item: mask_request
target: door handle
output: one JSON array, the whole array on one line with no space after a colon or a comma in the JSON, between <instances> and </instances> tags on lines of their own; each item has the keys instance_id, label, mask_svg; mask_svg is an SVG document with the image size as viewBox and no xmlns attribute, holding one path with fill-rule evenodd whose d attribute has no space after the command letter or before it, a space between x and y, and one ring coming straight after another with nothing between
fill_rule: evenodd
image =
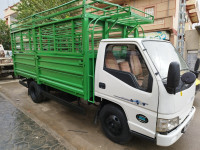
<instances>
[{"instance_id":1,"label":"door handle","mask_svg":"<svg viewBox=\"0 0 200 150\"><path fill-rule=\"evenodd\" d=\"M106 87L105 83L99 82L99 88L103 89L107 88Z\"/></svg>"}]
</instances>

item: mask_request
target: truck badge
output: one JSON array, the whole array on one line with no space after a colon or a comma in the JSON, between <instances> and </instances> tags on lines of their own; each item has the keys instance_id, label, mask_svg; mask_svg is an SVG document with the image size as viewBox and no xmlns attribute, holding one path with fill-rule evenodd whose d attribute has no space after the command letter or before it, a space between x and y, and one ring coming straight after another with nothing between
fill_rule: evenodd
<instances>
[{"instance_id":1,"label":"truck badge","mask_svg":"<svg viewBox=\"0 0 200 150\"><path fill-rule=\"evenodd\" d=\"M142 123L148 123L148 118L145 116L141 114L137 114L136 116L137 120L141 122Z\"/></svg>"}]
</instances>

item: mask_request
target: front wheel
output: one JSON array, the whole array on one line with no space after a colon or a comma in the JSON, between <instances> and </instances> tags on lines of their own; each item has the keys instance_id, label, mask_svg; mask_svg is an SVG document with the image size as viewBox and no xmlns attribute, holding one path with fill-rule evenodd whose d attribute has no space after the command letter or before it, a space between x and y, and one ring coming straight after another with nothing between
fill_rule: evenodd
<instances>
[{"instance_id":1,"label":"front wheel","mask_svg":"<svg viewBox=\"0 0 200 150\"><path fill-rule=\"evenodd\" d=\"M102 109L100 113L100 120L102 128L106 136L111 140L116 143L120 144L124 144L128 143L131 139L131 135L127 121L126 116L121 108L115 105L111 104L106 104Z\"/></svg>"}]
</instances>

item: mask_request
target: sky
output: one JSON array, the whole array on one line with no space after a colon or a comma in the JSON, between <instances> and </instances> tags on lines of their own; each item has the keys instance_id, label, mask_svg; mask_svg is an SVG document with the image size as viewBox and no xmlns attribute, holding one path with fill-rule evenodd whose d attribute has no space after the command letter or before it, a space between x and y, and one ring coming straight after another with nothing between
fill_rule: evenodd
<instances>
[{"instance_id":1,"label":"sky","mask_svg":"<svg viewBox=\"0 0 200 150\"><path fill-rule=\"evenodd\" d=\"M21 0L0 0L0 18L3 19L4 17L4 10L9 6L11 6L16 3L20 1ZM198 0L199 4L199 9L200 7L200 0Z\"/></svg>"},{"instance_id":2,"label":"sky","mask_svg":"<svg viewBox=\"0 0 200 150\"><path fill-rule=\"evenodd\" d=\"M8 9L8 6L11 6L16 3L20 1L21 0L0 0L0 18L3 19L4 17L4 11L7 7Z\"/></svg>"}]
</instances>

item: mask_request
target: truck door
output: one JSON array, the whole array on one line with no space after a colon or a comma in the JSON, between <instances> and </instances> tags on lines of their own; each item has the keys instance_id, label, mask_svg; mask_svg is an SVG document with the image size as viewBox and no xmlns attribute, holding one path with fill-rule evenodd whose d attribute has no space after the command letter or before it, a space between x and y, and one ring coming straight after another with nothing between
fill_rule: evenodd
<instances>
[{"instance_id":1,"label":"truck door","mask_svg":"<svg viewBox=\"0 0 200 150\"><path fill-rule=\"evenodd\" d=\"M102 42L99 49L98 54L96 66L95 81L95 94L100 97L113 102L121 106L126 114L130 130L143 134L153 138L155 137L156 127L157 112L158 100L158 87L154 73L151 68L148 62L145 54L139 44L135 43L110 43Z\"/></svg>"}]
</instances>

